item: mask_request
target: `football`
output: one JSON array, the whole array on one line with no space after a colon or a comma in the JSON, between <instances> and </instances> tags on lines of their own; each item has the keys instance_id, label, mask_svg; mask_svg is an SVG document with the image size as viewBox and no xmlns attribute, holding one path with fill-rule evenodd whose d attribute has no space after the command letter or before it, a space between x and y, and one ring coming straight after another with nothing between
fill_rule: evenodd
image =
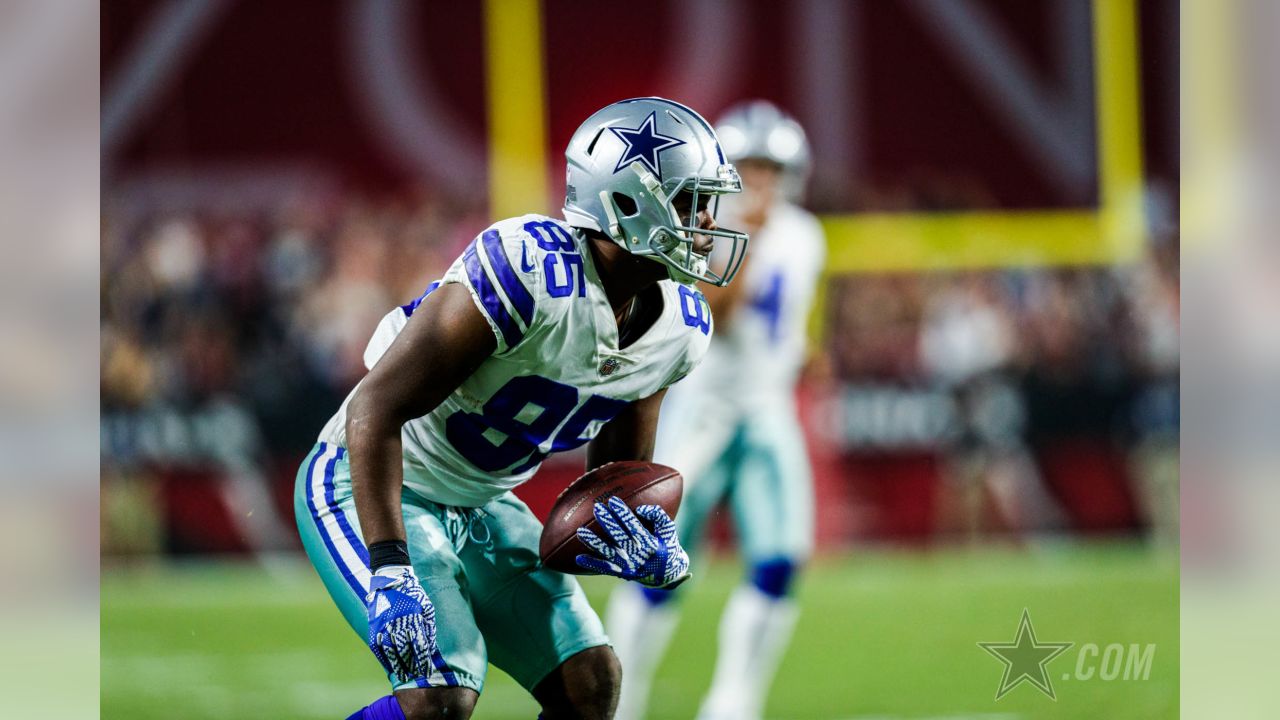
<instances>
[{"instance_id":1,"label":"football","mask_svg":"<svg viewBox=\"0 0 1280 720\"><path fill-rule=\"evenodd\" d=\"M569 574L590 574L576 564L576 556L590 551L576 536L577 528L584 527L604 536L594 517L593 508L595 503L616 496L633 509L648 504L659 505L674 519L682 497L683 479L679 472L671 467L644 461L622 461L607 464L588 472L569 485L557 498L545 523L540 540L540 556L545 567Z\"/></svg>"}]
</instances>

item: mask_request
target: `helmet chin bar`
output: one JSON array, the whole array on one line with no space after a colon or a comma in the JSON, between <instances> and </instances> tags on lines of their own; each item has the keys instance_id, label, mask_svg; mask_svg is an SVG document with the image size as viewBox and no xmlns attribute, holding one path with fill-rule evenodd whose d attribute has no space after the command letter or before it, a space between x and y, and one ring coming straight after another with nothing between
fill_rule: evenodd
<instances>
[{"instance_id":1,"label":"helmet chin bar","mask_svg":"<svg viewBox=\"0 0 1280 720\"><path fill-rule=\"evenodd\" d=\"M680 234L675 243L666 242L670 249L664 248L656 241L652 243L655 257L666 264L672 272L672 279L687 285L700 281L721 287L728 285L736 274L744 259L749 238L746 233L732 230L711 230L677 225L675 229ZM710 268L709 258L693 251L696 235L728 239L732 244L728 251L728 257L722 271L716 272ZM655 229L655 234L665 234L664 229Z\"/></svg>"},{"instance_id":2,"label":"helmet chin bar","mask_svg":"<svg viewBox=\"0 0 1280 720\"><path fill-rule=\"evenodd\" d=\"M635 199L637 206L636 213L625 216L609 192L601 191L600 198L609 221L608 233L612 239L633 254L650 258L667 266L672 280L689 285L702 281L717 286L725 286L734 278L745 256L748 234L739 231L727 230L711 230L682 224L672 202L679 192L691 192L691 217L695 216L701 194L709 194L718 205L718 195L741 192L741 181L732 165L721 165L716 178L689 177L665 193L658 179L639 162L634 162L627 170L635 175L630 188L616 188ZM700 235L713 238L724 238L732 243L723 270L718 272L711 269L708 256L694 252L696 238Z\"/></svg>"}]
</instances>

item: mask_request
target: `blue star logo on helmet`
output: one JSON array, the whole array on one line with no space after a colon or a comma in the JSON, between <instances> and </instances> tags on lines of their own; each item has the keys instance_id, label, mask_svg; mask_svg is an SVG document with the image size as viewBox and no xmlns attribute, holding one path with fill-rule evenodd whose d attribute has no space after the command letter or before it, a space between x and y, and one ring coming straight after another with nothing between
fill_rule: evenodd
<instances>
[{"instance_id":1,"label":"blue star logo on helmet","mask_svg":"<svg viewBox=\"0 0 1280 720\"><path fill-rule=\"evenodd\" d=\"M661 180L661 152L684 144L685 141L659 133L656 128L656 111L650 113L643 123L637 129L609 127L611 132L626 144L626 148L616 166L614 172L615 174L637 160L643 163Z\"/></svg>"}]
</instances>

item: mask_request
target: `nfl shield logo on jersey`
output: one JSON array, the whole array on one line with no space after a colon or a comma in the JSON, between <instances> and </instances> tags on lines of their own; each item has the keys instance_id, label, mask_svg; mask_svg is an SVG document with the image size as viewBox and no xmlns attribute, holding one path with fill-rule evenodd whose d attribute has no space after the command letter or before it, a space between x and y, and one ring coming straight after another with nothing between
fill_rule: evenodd
<instances>
[{"instance_id":1,"label":"nfl shield logo on jersey","mask_svg":"<svg viewBox=\"0 0 1280 720\"><path fill-rule=\"evenodd\" d=\"M600 366L599 373L603 376L610 376L620 368L620 361L616 358L611 357L604 360Z\"/></svg>"}]
</instances>

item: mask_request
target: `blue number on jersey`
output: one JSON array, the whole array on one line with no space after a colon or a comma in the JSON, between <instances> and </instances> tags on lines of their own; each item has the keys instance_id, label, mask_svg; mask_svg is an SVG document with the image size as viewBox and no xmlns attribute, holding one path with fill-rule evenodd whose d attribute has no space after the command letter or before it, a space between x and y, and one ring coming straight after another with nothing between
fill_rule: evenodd
<instances>
[{"instance_id":1,"label":"blue number on jersey","mask_svg":"<svg viewBox=\"0 0 1280 720\"><path fill-rule=\"evenodd\" d=\"M776 270L769 277L765 286L760 292L751 299L750 306L763 317L768 327L768 335L771 343L775 343L779 340L783 295L783 275L781 270Z\"/></svg>"},{"instance_id":2,"label":"blue number on jersey","mask_svg":"<svg viewBox=\"0 0 1280 720\"><path fill-rule=\"evenodd\" d=\"M524 224L523 229L533 237L542 249L550 251L566 251L577 252L571 235L562 227L553 221L534 221Z\"/></svg>"},{"instance_id":3,"label":"blue number on jersey","mask_svg":"<svg viewBox=\"0 0 1280 720\"><path fill-rule=\"evenodd\" d=\"M514 377L486 402L480 414L458 411L446 420L445 434L450 443L468 460L481 470L494 471L507 467L527 456L549 437L577 403L577 391L573 387L535 376ZM491 441L484 433L490 429L498 430L506 436L501 442ZM532 413L525 412L532 407Z\"/></svg>"},{"instance_id":4,"label":"blue number on jersey","mask_svg":"<svg viewBox=\"0 0 1280 720\"><path fill-rule=\"evenodd\" d=\"M570 417L570 412L578 405L579 391L572 386L537 376L522 376L511 379L485 403L480 414L458 411L446 419L445 436L462 456L478 468L488 472L498 471L520 462L511 472L517 474L541 462L547 455L539 448L563 422L564 426L555 435L549 452L559 452L580 446L590 438L581 437L592 422L606 423L625 407L627 402L603 396L592 396ZM492 428L507 436L500 442L495 442L484 434Z\"/></svg>"},{"instance_id":5,"label":"blue number on jersey","mask_svg":"<svg viewBox=\"0 0 1280 720\"><path fill-rule=\"evenodd\" d=\"M585 272L582 257L577 253L560 252L562 253L548 253L544 259L543 264L547 290L551 297L563 297L571 295L574 289L574 268L576 268L578 296L584 298L586 289ZM557 259L564 267L563 271L564 283L559 282L557 278Z\"/></svg>"},{"instance_id":6,"label":"blue number on jersey","mask_svg":"<svg viewBox=\"0 0 1280 720\"><path fill-rule=\"evenodd\" d=\"M705 335L710 333L710 312L704 297L700 292L691 289L687 286L681 284L678 289L681 300L681 307L685 325L699 329Z\"/></svg>"},{"instance_id":7,"label":"blue number on jersey","mask_svg":"<svg viewBox=\"0 0 1280 720\"><path fill-rule=\"evenodd\" d=\"M571 235L562 226L550 221L534 221L524 224L523 229L534 237L539 247L549 252L544 259L543 265L547 291L551 297L565 297L573 294L575 284L574 279L576 270L578 297L585 297L586 291L585 271L582 258L578 252ZM557 264L563 266L563 282L559 281L557 274Z\"/></svg>"}]
</instances>

